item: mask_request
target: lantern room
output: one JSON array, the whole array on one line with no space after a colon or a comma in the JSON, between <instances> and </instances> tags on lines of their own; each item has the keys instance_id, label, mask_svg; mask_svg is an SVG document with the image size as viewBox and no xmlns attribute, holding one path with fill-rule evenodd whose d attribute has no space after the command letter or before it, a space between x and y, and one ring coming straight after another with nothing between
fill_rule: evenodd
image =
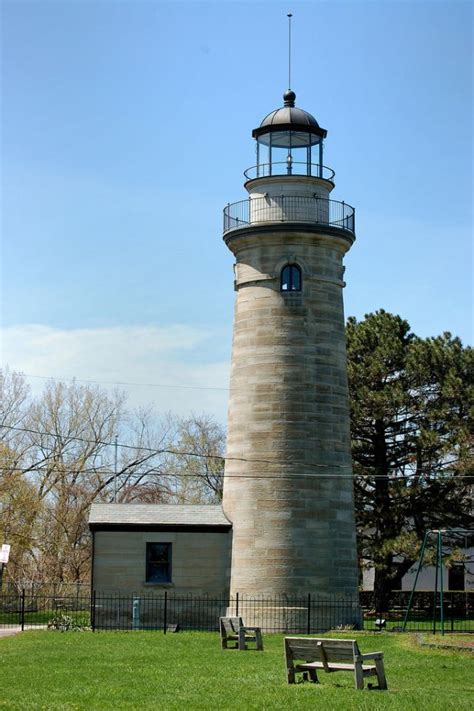
<instances>
[{"instance_id":1,"label":"lantern room","mask_svg":"<svg viewBox=\"0 0 474 711\"><path fill-rule=\"evenodd\" d=\"M315 118L307 112L295 106L296 95L291 89L283 94L284 105L268 114L263 120L258 128L253 130L252 135L256 140L257 165L245 172L246 177L251 179L276 175L304 175L328 179L333 178L333 172L323 166L323 141L327 134L326 130L320 127Z\"/></svg>"}]
</instances>

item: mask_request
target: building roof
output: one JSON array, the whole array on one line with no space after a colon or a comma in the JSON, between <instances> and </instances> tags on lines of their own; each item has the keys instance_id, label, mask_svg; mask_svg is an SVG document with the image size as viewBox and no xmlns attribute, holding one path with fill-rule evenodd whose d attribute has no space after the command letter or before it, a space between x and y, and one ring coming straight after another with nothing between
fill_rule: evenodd
<instances>
[{"instance_id":1,"label":"building roof","mask_svg":"<svg viewBox=\"0 0 474 711\"><path fill-rule=\"evenodd\" d=\"M231 524L223 512L221 505L140 504L96 504L91 505L89 517L89 525L94 528L102 525L113 526L154 526L158 525L173 526L206 526L226 527L230 528Z\"/></svg>"},{"instance_id":2,"label":"building roof","mask_svg":"<svg viewBox=\"0 0 474 711\"><path fill-rule=\"evenodd\" d=\"M274 126L284 124L285 126L291 124L301 127L310 127L310 126L319 128L319 125L314 117L304 110L294 106L283 106L285 107L278 108L269 113L262 121L260 125L262 127L273 125Z\"/></svg>"},{"instance_id":3,"label":"building roof","mask_svg":"<svg viewBox=\"0 0 474 711\"><path fill-rule=\"evenodd\" d=\"M276 147L286 147L290 145L284 137L275 135L288 132L304 134L300 136L296 135L291 138L293 148L299 145L314 145L327 135L327 131L321 128L315 118L309 113L295 106L296 94L292 91L288 91L283 95L284 106L269 113L262 121L259 127L252 132L254 138L267 145L271 144ZM271 140L269 134L273 134Z\"/></svg>"}]
</instances>

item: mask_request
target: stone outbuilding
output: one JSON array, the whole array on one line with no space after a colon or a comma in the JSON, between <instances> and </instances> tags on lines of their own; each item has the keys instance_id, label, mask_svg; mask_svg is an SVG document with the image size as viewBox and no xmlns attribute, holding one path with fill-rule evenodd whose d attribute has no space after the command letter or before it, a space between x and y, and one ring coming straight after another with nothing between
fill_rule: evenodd
<instances>
[{"instance_id":1,"label":"stone outbuilding","mask_svg":"<svg viewBox=\"0 0 474 711\"><path fill-rule=\"evenodd\" d=\"M229 586L231 547L231 524L224 514L220 505L160 505L122 504L93 504L90 511L89 524L92 535L92 589L100 593L119 593L123 595L144 594L167 590L176 595L196 594L222 595Z\"/></svg>"}]
</instances>

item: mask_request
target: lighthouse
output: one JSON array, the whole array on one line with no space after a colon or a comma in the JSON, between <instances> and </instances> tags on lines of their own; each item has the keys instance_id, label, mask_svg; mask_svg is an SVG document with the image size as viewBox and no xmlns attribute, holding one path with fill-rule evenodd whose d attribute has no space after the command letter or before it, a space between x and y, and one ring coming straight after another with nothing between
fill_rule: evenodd
<instances>
[{"instance_id":1,"label":"lighthouse","mask_svg":"<svg viewBox=\"0 0 474 711\"><path fill-rule=\"evenodd\" d=\"M235 258L234 272L235 302L223 509L232 526L230 593L277 595L288 594L357 595L358 584L343 297L344 279L343 257L355 240L355 208L331 197L335 186L335 172L324 165L324 143L327 133L311 114L297 107L295 93L289 89L283 96L283 106L270 112L252 133L256 147L256 165L244 172L248 198L225 206L223 240Z\"/></svg>"}]
</instances>

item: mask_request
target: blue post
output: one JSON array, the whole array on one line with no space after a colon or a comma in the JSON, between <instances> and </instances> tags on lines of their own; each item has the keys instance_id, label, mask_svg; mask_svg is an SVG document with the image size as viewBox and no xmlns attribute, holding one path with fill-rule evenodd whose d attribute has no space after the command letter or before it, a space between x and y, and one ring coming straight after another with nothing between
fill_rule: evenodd
<instances>
[{"instance_id":1,"label":"blue post","mask_svg":"<svg viewBox=\"0 0 474 711\"><path fill-rule=\"evenodd\" d=\"M134 597L132 603L132 626L133 630L140 630L140 597Z\"/></svg>"}]
</instances>

